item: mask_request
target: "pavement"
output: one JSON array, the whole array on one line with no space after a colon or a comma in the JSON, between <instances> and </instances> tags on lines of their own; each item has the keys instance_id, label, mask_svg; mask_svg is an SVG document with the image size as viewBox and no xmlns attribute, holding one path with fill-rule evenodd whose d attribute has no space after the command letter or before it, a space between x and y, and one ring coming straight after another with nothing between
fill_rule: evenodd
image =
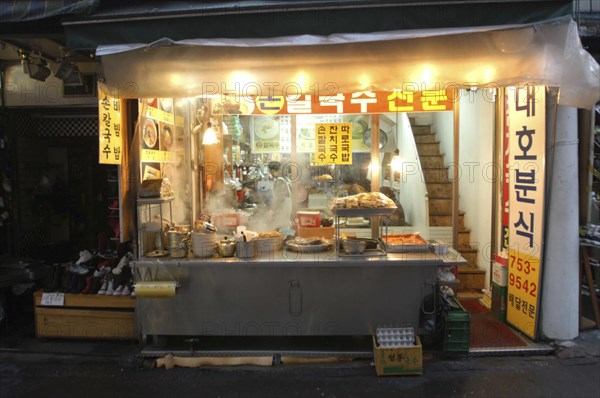
<instances>
[{"instance_id":1,"label":"pavement","mask_svg":"<svg viewBox=\"0 0 600 398\"><path fill-rule=\"evenodd\" d=\"M360 359L348 362L296 364L283 364L272 366L214 366L166 369L153 367L153 362L144 361L140 353L144 347L138 343L123 341L92 341L20 338L2 339L0 346L0 397L128 397L261 397L388 397L417 396L440 397L600 397L600 330L583 331L579 337L571 341L552 342L554 350L550 355L469 357L447 358L424 352L423 376L377 377L371 359Z\"/></svg>"}]
</instances>

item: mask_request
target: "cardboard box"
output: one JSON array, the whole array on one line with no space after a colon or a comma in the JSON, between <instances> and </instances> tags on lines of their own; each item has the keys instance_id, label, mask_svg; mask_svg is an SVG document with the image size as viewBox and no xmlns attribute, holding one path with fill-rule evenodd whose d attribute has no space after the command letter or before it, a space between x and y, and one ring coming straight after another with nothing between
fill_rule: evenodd
<instances>
[{"instance_id":1,"label":"cardboard box","mask_svg":"<svg viewBox=\"0 0 600 398\"><path fill-rule=\"evenodd\" d=\"M422 346L419 337L415 336L416 342L415 346L392 348L380 348L377 344L375 336L373 336L373 352L376 371L377 376L415 375L422 375Z\"/></svg>"},{"instance_id":2,"label":"cardboard box","mask_svg":"<svg viewBox=\"0 0 600 398\"><path fill-rule=\"evenodd\" d=\"M320 227L320 211L298 211L296 214L298 221L299 227Z\"/></svg>"},{"instance_id":3,"label":"cardboard box","mask_svg":"<svg viewBox=\"0 0 600 398\"><path fill-rule=\"evenodd\" d=\"M492 281L497 285L503 287L508 286L508 268L507 264L508 264L507 258L496 255L494 257Z\"/></svg>"},{"instance_id":4,"label":"cardboard box","mask_svg":"<svg viewBox=\"0 0 600 398\"><path fill-rule=\"evenodd\" d=\"M321 237L327 239L331 239L335 232L335 227L331 226L332 227L298 227L298 232L297 236L305 238L312 237Z\"/></svg>"},{"instance_id":5,"label":"cardboard box","mask_svg":"<svg viewBox=\"0 0 600 398\"><path fill-rule=\"evenodd\" d=\"M507 299L508 273L508 259L502 256L496 255L494 257L492 281L491 287L492 293L492 313L495 314L497 319L501 321L506 321Z\"/></svg>"}]
</instances>

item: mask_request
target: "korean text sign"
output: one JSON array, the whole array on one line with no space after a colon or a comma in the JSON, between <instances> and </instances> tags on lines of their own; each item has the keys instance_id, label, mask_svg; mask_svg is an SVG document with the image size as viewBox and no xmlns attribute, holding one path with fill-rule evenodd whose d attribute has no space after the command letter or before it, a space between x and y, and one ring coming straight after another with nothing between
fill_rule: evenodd
<instances>
[{"instance_id":1,"label":"korean text sign","mask_svg":"<svg viewBox=\"0 0 600 398\"><path fill-rule=\"evenodd\" d=\"M434 90L408 91L361 91L349 93L331 93L278 96L239 97L234 99L239 108L236 114L273 115L294 114L298 115L307 114L354 114L400 112L428 112L453 110L456 100L454 90L448 89L436 89ZM212 113L219 114L224 112L225 107L219 107ZM225 101L232 101L228 97Z\"/></svg>"},{"instance_id":2,"label":"korean text sign","mask_svg":"<svg viewBox=\"0 0 600 398\"><path fill-rule=\"evenodd\" d=\"M123 100L112 97L98 87L99 98L99 164L107 164L120 165L122 160L124 126L122 117L123 105Z\"/></svg>"},{"instance_id":3,"label":"korean text sign","mask_svg":"<svg viewBox=\"0 0 600 398\"><path fill-rule=\"evenodd\" d=\"M542 262L544 199L545 151L546 134L545 123L546 108L545 91L544 86L507 87L507 105L509 137L509 199L509 240L507 321L525 334L532 338L536 338L539 313L540 279Z\"/></svg>"},{"instance_id":4,"label":"korean text sign","mask_svg":"<svg viewBox=\"0 0 600 398\"><path fill-rule=\"evenodd\" d=\"M352 164L352 123L317 123L315 126L316 147L315 148L315 164L320 165L343 164Z\"/></svg>"}]
</instances>

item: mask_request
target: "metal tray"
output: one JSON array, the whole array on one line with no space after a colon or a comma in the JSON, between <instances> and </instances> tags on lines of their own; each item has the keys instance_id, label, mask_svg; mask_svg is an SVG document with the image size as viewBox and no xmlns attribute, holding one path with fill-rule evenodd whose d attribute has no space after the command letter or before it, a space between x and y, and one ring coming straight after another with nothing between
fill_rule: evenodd
<instances>
[{"instance_id":1,"label":"metal tray","mask_svg":"<svg viewBox=\"0 0 600 398\"><path fill-rule=\"evenodd\" d=\"M315 245L300 245L292 241L288 241L286 244L286 248L289 250L302 253L314 253L327 251L334 247L332 243Z\"/></svg>"},{"instance_id":2,"label":"metal tray","mask_svg":"<svg viewBox=\"0 0 600 398\"><path fill-rule=\"evenodd\" d=\"M361 216L365 217L374 216L381 216L390 215L398 208L394 207L395 208L353 208L349 209L345 208L337 209L332 209L333 214L337 216Z\"/></svg>"},{"instance_id":3,"label":"metal tray","mask_svg":"<svg viewBox=\"0 0 600 398\"><path fill-rule=\"evenodd\" d=\"M386 235L381 237L382 241L386 243L387 251L393 253L423 252L427 252L431 251L430 246L430 242L429 242L418 234L416 236L423 241L423 243L407 244L395 244L387 243ZM414 235L412 234L405 234L408 235Z\"/></svg>"}]
</instances>

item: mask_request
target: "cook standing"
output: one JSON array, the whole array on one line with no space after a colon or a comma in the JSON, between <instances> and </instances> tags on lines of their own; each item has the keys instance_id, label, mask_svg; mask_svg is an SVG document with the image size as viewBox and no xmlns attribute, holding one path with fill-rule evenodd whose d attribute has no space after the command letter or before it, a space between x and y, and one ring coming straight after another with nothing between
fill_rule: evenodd
<instances>
[{"instance_id":1,"label":"cook standing","mask_svg":"<svg viewBox=\"0 0 600 398\"><path fill-rule=\"evenodd\" d=\"M274 180L273 187L273 193L271 207L271 218L274 229L289 229L291 225L292 209L291 181L282 175L282 166L280 162L270 162L268 165L269 171Z\"/></svg>"}]
</instances>

